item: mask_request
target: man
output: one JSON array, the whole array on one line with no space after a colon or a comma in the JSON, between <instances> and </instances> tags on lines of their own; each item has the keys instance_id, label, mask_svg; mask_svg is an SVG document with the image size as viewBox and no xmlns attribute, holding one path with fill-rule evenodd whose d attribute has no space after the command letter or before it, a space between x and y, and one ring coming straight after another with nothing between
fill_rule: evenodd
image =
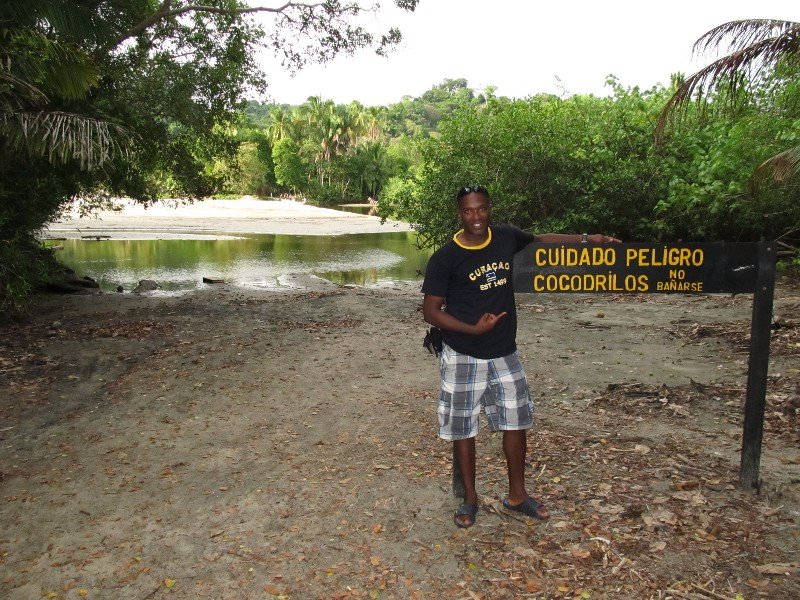
<instances>
[{"instance_id":1,"label":"man","mask_svg":"<svg viewBox=\"0 0 800 600\"><path fill-rule=\"evenodd\" d=\"M524 370L516 354L516 313L512 277L513 255L530 243L619 242L616 238L601 235L531 234L507 225L490 226L492 209L488 191L482 186L471 186L460 189L456 198L459 218L464 228L430 257L423 285L423 315L426 322L442 330L441 386L438 410L439 436L454 443L454 454L460 464L465 492L463 502L454 515L455 525L464 528L474 524L479 509L475 483L475 438L479 429L479 412L484 409L490 429L503 431L503 448L507 464L509 491L503 503L506 508L539 519L547 519L550 515L543 503L527 493L524 480L525 459L527 450L526 431L532 427L533 406Z\"/></svg>"}]
</instances>

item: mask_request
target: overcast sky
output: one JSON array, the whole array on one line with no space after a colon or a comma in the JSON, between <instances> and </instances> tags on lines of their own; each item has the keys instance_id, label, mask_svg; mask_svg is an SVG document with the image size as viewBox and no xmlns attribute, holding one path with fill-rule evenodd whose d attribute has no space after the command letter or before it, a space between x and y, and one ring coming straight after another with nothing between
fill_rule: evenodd
<instances>
[{"instance_id":1,"label":"overcast sky","mask_svg":"<svg viewBox=\"0 0 800 600\"><path fill-rule=\"evenodd\" d=\"M392 0L383 0L380 15L369 19L382 30L393 24L401 29L404 40L386 59L367 51L353 57L343 56L324 66L309 66L292 78L271 56L262 57L269 79L269 100L298 105L314 94L343 104L356 99L366 105L386 105L399 101L404 95L417 96L445 79L465 78L474 90L493 84L498 95L521 98L544 92L563 96L578 93L607 94L606 75L615 74L623 86L648 88L658 83L668 84L672 72L691 73L714 57L692 58L692 44L702 33L724 22L747 18L769 18L800 21L800 0L675 0L659 3L637 0L422 0L414 14L395 10Z\"/></svg>"}]
</instances>

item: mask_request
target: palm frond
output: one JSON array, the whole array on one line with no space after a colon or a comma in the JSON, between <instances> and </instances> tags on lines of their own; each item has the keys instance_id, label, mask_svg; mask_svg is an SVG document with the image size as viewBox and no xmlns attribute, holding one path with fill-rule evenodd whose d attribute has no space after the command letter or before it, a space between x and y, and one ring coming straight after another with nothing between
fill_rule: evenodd
<instances>
[{"instance_id":1,"label":"palm frond","mask_svg":"<svg viewBox=\"0 0 800 600\"><path fill-rule=\"evenodd\" d=\"M800 175L800 146L796 146L780 153L764 161L756 170L751 180L751 188L756 191L764 180L771 180L777 182L784 182Z\"/></svg>"},{"instance_id":2,"label":"palm frond","mask_svg":"<svg viewBox=\"0 0 800 600\"><path fill-rule=\"evenodd\" d=\"M99 74L97 64L89 59L85 53L77 49L65 46L58 43L52 43L47 46L49 56L45 66L46 84L56 90L67 99L80 99L93 87L97 85Z\"/></svg>"},{"instance_id":3,"label":"palm frond","mask_svg":"<svg viewBox=\"0 0 800 600\"><path fill-rule=\"evenodd\" d=\"M38 88L34 85L4 70L0 69L0 111L7 112L12 112L20 109L29 104L38 105L43 104L48 101L47 96Z\"/></svg>"},{"instance_id":4,"label":"palm frond","mask_svg":"<svg viewBox=\"0 0 800 600\"><path fill-rule=\"evenodd\" d=\"M704 54L713 51L724 44L728 47L728 52L735 53L763 40L771 39L776 40L778 46L791 41L792 37L796 38L800 24L791 21L764 19L749 19L728 22L711 29L700 37L693 46L693 52L697 54Z\"/></svg>"},{"instance_id":5,"label":"palm frond","mask_svg":"<svg viewBox=\"0 0 800 600\"><path fill-rule=\"evenodd\" d=\"M46 28L56 31L63 40L94 44L98 44L113 35L108 23L102 20L97 11L72 0L4 0L0 5L0 27L11 29L21 28L38 29Z\"/></svg>"},{"instance_id":6,"label":"palm frond","mask_svg":"<svg viewBox=\"0 0 800 600\"><path fill-rule=\"evenodd\" d=\"M68 99L82 98L90 88L96 85L98 77L98 69L85 52L76 46L59 42L38 31L30 29L22 29L15 31L0 31L0 54L9 58L0 67L0 73L10 73L17 78L41 89L44 94L54 91Z\"/></svg>"},{"instance_id":7,"label":"palm frond","mask_svg":"<svg viewBox=\"0 0 800 600\"><path fill-rule=\"evenodd\" d=\"M695 44L694 51L706 53L727 43L728 51L727 55L713 62L690 77L685 82L683 101L690 99L695 90L702 89L708 90L720 82L726 82L735 90L743 75L747 75L751 81L756 80L765 69L774 67L778 62L787 57L800 55L800 23L785 21L764 20L732 21L706 32Z\"/></svg>"},{"instance_id":8,"label":"palm frond","mask_svg":"<svg viewBox=\"0 0 800 600\"><path fill-rule=\"evenodd\" d=\"M13 149L24 149L33 155L46 157L50 162L60 164L75 161L85 170L90 170L100 167L118 153L124 153L131 141L124 129L104 121L79 115L62 112L20 112L0 113L0 141L4 137L5 145Z\"/></svg>"},{"instance_id":9,"label":"palm frond","mask_svg":"<svg viewBox=\"0 0 800 600\"><path fill-rule=\"evenodd\" d=\"M729 53L706 66L682 81L663 109L656 128L656 139L660 139L670 119L677 115L695 98L723 83L728 86L729 98L736 99L738 91L746 81L756 81L765 69L772 68L787 57L800 57L800 23L789 21L765 20L741 20L723 24L711 30L698 39L694 46L694 51L705 53L724 44L728 47Z\"/></svg>"}]
</instances>

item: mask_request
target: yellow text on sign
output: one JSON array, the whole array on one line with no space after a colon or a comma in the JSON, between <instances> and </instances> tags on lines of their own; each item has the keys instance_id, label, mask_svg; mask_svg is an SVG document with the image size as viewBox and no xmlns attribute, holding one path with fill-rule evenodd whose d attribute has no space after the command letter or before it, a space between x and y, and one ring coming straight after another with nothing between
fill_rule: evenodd
<instances>
[{"instance_id":1,"label":"yellow text on sign","mask_svg":"<svg viewBox=\"0 0 800 600\"><path fill-rule=\"evenodd\" d=\"M616 273L610 272L606 274L538 274L533 276L533 292L649 292L648 275L629 275L621 276Z\"/></svg>"},{"instance_id":2,"label":"yellow text on sign","mask_svg":"<svg viewBox=\"0 0 800 600\"><path fill-rule=\"evenodd\" d=\"M632 265L640 267L699 267L703 265L704 259L704 253L702 249L680 248L671 248L665 247L660 249L652 248L627 248L625 255L625 266L628 267Z\"/></svg>"}]
</instances>

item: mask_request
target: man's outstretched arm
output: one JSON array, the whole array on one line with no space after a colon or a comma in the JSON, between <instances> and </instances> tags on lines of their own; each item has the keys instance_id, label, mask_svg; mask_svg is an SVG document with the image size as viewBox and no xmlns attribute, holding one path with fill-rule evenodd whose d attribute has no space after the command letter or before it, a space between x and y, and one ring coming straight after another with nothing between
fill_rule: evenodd
<instances>
[{"instance_id":1,"label":"man's outstretched arm","mask_svg":"<svg viewBox=\"0 0 800 600\"><path fill-rule=\"evenodd\" d=\"M569 234L546 233L534 235L534 241L540 243L578 243L583 241L581 234ZM622 241L614 237L601 234L591 234L587 236L586 241L592 243L617 243Z\"/></svg>"}]
</instances>

